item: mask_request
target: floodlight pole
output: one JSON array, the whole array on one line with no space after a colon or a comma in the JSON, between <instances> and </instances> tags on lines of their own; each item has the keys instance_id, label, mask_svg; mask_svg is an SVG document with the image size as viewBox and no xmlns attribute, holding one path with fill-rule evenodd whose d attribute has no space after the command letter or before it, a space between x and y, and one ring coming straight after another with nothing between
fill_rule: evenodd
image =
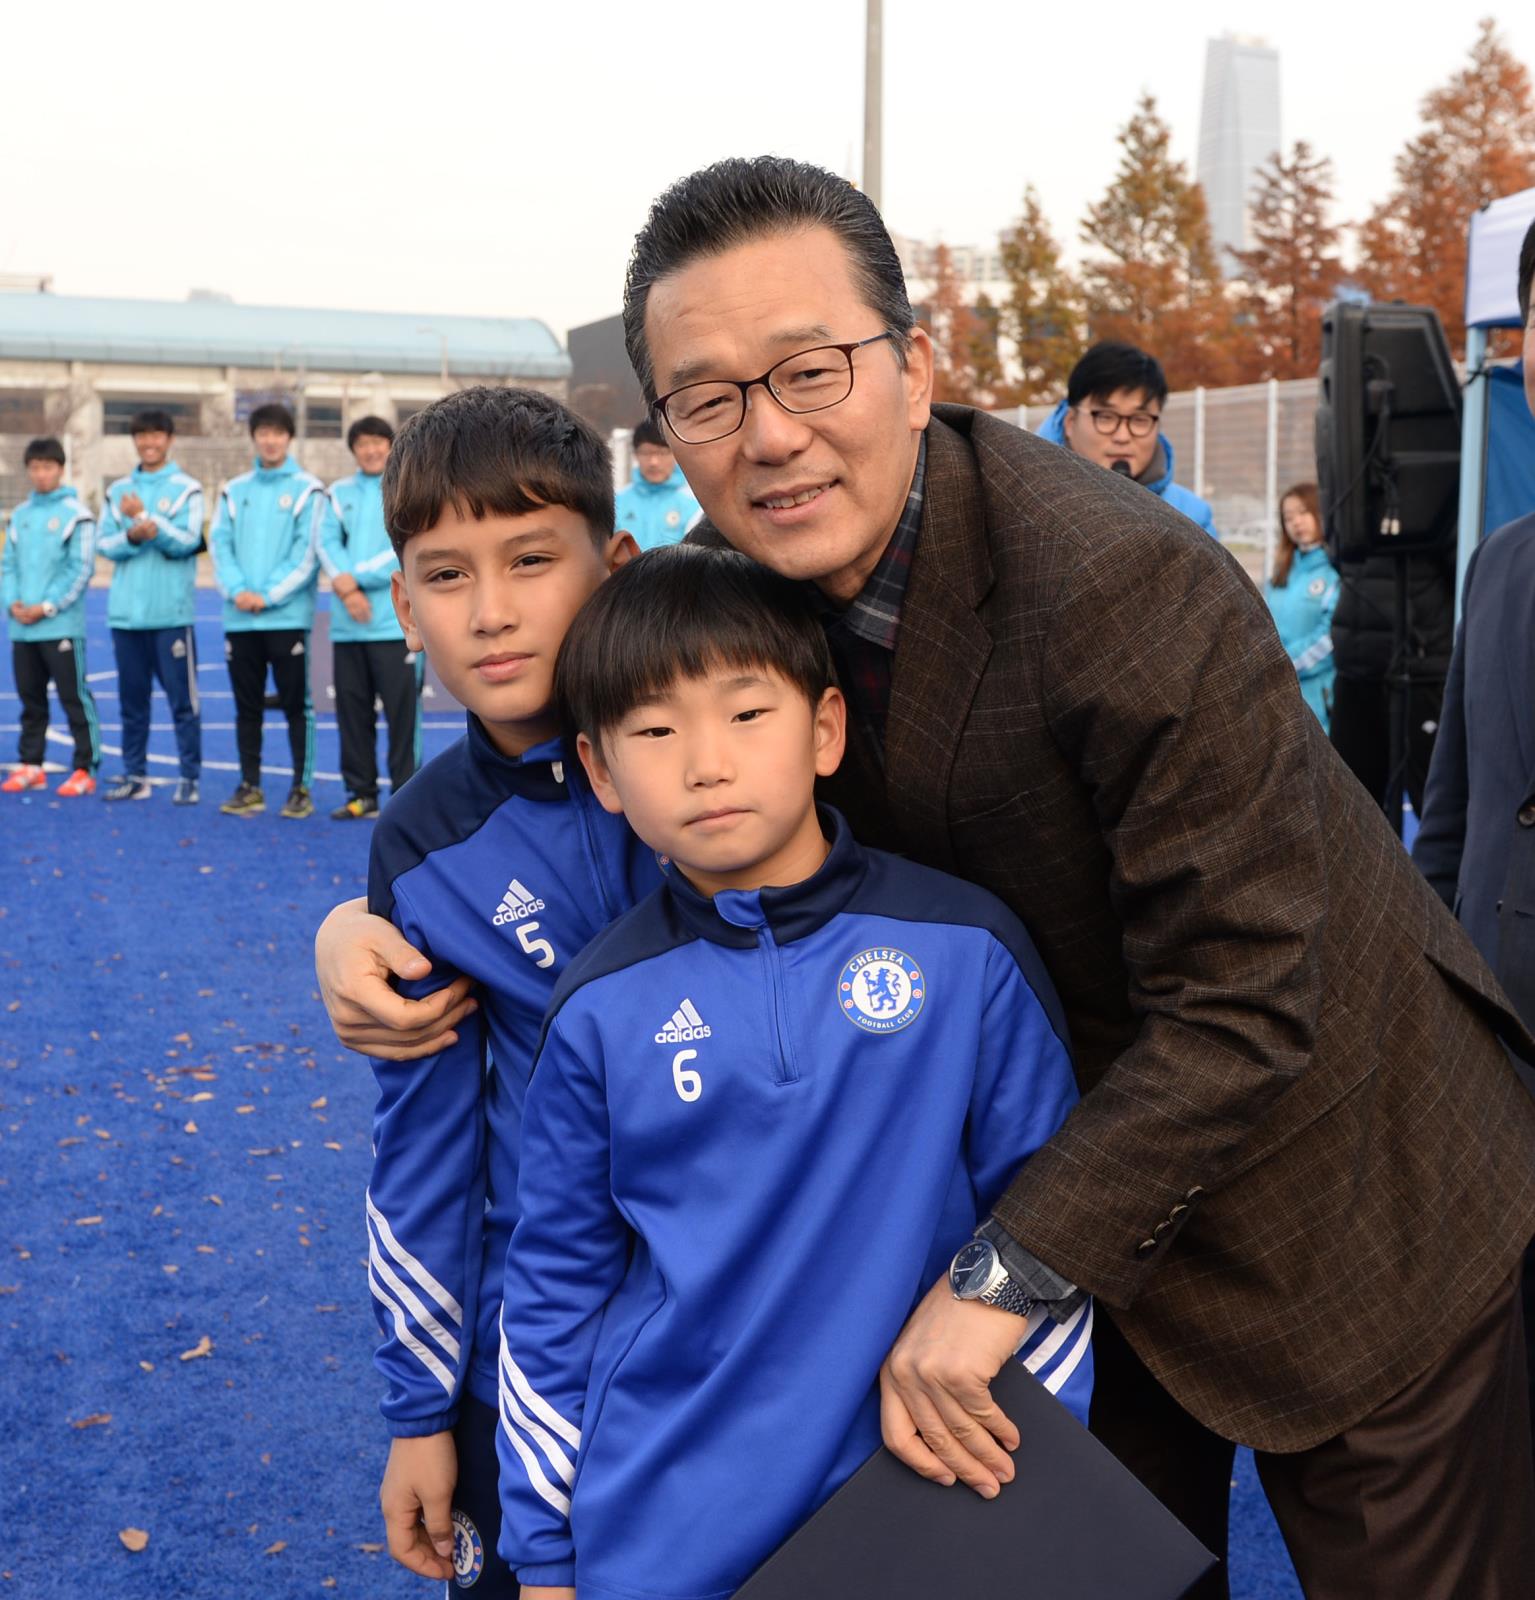
<instances>
[{"instance_id":1,"label":"floodlight pole","mask_svg":"<svg viewBox=\"0 0 1535 1600\"><path fill-rule=\"evenodd\" d=\"M863 143L862 188L877 209L881 205L882 171L882 0L866 0L864 139Z\"/></svg>"}]
</instances>

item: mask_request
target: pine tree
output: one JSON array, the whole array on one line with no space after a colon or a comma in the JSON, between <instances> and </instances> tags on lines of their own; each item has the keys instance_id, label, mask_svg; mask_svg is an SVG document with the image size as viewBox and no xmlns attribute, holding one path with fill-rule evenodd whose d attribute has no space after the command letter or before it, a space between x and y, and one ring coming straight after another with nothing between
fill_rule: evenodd
<instances>
[{"instance_id":1,"label":"pine tree","mask_svg":"<svg viewBox=\"0 0 1535 1600\"><path fill-rule=\"evenodd\" d=\"M1237 326L1217 265L1203 192L1170 153L1170 129L1157 113L1154 97L1145 93L1118 138L1122 153L1117 174L1101 202L1089 206L1081 227L1082 239L1099 252L1082 273L1090 337L1124 339L1159 356L1173 388L1230 381L1240 362L1244 331Z\"/></svg>"},{"instance_id":2,"label":"pine tree","mask_svg":"<svg viewBox=\"0 0 1535 1600\"><path fill-rule=\"evenodd\" d=\"M1031 404L1063 394L1068 374L1082 351L1082 308L1080 288L1061 263L1059 247L1048 226L1038 194L1031 185L1025 190L1021 217L1001 238L1002 264L1010 285L1008 301L999 310L1000 331L1013 343L1021 373L1020 379L1005 392L1012 404Z\"/></svg>"},{"instance_id":3,"label":"pine tree","mask_svg":"<svg viewBox=\"0 0 1535 1600\"><path fill-rule=\"evenodd\" d=\"M1464 349L1464 301L1468 230L1472 215L1483 203L1535 184L1535 99L1528 70L1508 49L1491 17L1481 21L1468 63L1422 101L1423 129L1404 148L1395 163L1396 186L1359 229L1361 281L1377 299L1403 299L1435 308L1457 355Z\"/></svg>"},{"instance_id":4,"label":"pine tree","mask_svg":"<svg viewBox=\"0 0 1535 1600\"><path fill-rule=\"evenodd\" d=\"M1250 323L1256 336L1254 352L1261 365L1251 376L1287 379L1315 375L1320 361L1321 316L1343 274L1337 246L1341 230L1328 215L1334 197L1332 164L1300 140L1287 160L1277 151L1260 171L1252 195L1250 218L1254 243L1249 250L1235 252L1249 296Z\"/></svg>"},{"instance_id":5,"label":"pine tree","mask_svg":"<svg viewBox=\"0 0 1535 1600\"><path fill-rule=\"evenodd\" d=\"M934 342L935 362L933 399L937 402L975 403L978 397L973 355L974 315L964 302L963 289L948 246L940 243L934 251L934 286L928 305L930 334Z\"/></svg>"}]
</instances>

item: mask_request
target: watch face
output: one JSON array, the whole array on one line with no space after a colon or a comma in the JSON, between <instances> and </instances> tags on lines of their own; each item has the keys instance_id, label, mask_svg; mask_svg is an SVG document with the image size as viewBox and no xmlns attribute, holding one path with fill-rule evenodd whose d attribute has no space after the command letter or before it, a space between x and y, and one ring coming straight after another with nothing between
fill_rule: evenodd
<instances>
[{"instance_id":1,"label":"watch face","mask_svg":"<svg viewBox=\"0 0 1535 1600\"><path fill-rule=\"evenodd\" d=\"M976 1299L983 1293L993 1275L997 1259L995 1247L987 1240L972 1240L957 1253L951 1265L950 1276L953 1293L960 1299Z\"/></svg>"}]
</instances>

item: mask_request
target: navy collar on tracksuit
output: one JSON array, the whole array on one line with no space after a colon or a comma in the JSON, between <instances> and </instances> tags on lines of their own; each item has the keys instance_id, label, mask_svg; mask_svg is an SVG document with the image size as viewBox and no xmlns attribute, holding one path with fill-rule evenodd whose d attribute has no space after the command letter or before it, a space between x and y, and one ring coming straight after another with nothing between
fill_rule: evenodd
<instances>
[{"instance_id":1,"label":"navy collar on tracksuit","mask_svg":"<svg viewBox=\"0 0 1535 1600\"><path fill-rule=\"evenodd\" d=\"M567 799L571 792L570 784L582 782L580 762L559 738L546 741L529 748L521 757L508 757L496 747L478 717L467 712L467 741L473 765L482 772L492 774L505 795L547 801Z\"/></svg>"},{"instance_id":2,"label":"navy collar on tracksuit","mask_svg":"<svg viewBox=\"0 0 1535 1600\"><path fill-rule=\"evenodd\" d=\"M867 871L867 859L841 814L828 806L816 808L823 832L830 842L829 856L815 874L797 884L753 890L725 890L711 898L700 893L671 862L661 861L666 874L665 891L681 921L695 934L717 944L738 948L755 947L761 927L770 928L775 944L784 945L812 934L844 909L862 883Z\"/></svg>"}]
</instances>

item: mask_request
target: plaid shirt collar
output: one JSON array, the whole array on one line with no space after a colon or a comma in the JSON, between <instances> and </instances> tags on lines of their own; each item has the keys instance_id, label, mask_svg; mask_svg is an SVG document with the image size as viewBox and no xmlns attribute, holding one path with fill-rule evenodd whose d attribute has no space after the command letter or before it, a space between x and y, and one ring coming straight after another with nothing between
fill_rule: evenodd
<instances>
[{"instance_id":1,"label":"plaid shirt collar","mask_svg":"<svg viewBox=\"0 0 1535 1600\"><path fill-rule=\"evenodd\" d=\"M814 584L806 585L829 626L893 653L895 648L906 589L922 522L925 475L926 437L922 434L909 495L893 535L862 590L845 610L837 610Z\"/></svg>"}]
</instances>

